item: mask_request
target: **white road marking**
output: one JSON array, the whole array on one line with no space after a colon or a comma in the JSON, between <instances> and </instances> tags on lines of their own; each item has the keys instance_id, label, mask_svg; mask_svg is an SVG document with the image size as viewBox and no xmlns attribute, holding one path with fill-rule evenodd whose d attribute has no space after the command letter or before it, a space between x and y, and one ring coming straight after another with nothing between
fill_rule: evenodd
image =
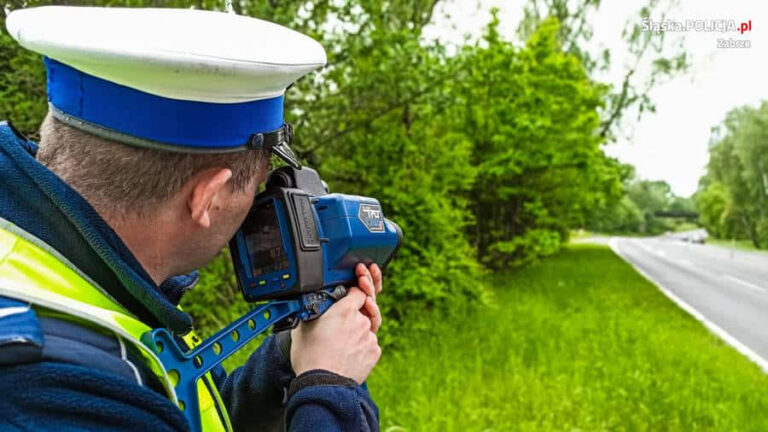
<instances>
[{"instance_id":1,"label":"white road marking","mask_svg":"<svg viewBox=\"0 0 768 432\"><path fill-rule=\"evenodd\" d=\"M635 270L657 286L661 292L678 305L682 309L699 321L713 333L719 337L743 355L756 364L766 373L768 373L768 361L717 325L708 319L686 302L677 296L647 273L641 269L625 256L624 256L619 247L617 238L613 237L609 242L609 245L616 254L632 266Z\"/></svg>"},{"instance_id":2,"label":"white road marking","mask_svg":"<svg viewBox=\"0 0 768 432\"><path fill-rule=\"evenodd\" d=\"M641 241L636 239L631 239L632 243L637 245L641 247L646 251L651 254L655 254L664 259L671 262L671 260L663 249L659 248L655 248L648 245ZM676 263L686 266L693 266L693 263L691 261L684 259L678 259Z\"/></svg>"},{"instance_id":3,"label":"white road marking","mask_svg":"<svg viewBox=\"0 0 768 432\"><path fill-rule=\"evenodd\" d=\"M734 282L752 290L754 290L760 292L764 292L767 290L764 288L736 277L730 275L724 274L723 277Z\"/></svg>"},{"instance_id":4,"label":"white road marking","mask_svg":"<svg viewBox=\"0 0 768 432\"><path fill-rule=\"evenodd\" d=\"M641 241L636 239L632 239L631 241L635 244L641 247L646 251L650 253L654 252L653 251L653 249L648 245Z\"/></svg>"}]
</instances>

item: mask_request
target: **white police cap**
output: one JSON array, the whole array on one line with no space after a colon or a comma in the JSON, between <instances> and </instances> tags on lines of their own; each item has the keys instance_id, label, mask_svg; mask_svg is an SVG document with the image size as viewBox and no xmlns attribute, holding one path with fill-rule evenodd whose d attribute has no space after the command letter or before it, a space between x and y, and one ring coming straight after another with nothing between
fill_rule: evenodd
<instances>
[{"instance_id":1,"label":"white police cap","mask_svg":"<svg viewBox=\"0 0 768 432\"><path fill-rule=\"evenodd\" d=\"M13 11L6 20L7 30L22 46L44 55L48 74L48 96L52 111L57 118L81 129L130 144L189 152L199 151L220 152L267 146L295 165L296 161L287 145L291 135L290 126L283 121L283 94L288 86L303 75L326 64L325 52L321 45L307 36L270 22L226 13L185 9L139 9L51 6Z\"/></svg>"}]
</instances>

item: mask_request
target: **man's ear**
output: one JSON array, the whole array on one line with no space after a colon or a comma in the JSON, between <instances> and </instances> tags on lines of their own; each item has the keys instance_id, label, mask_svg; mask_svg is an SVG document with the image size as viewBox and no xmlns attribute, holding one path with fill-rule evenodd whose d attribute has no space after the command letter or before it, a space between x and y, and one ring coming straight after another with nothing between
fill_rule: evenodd
<instances>
[{"instance_id":1,"label":"man's ear","mask_svg":"<svg viewBox=\"0 0 768 432\"><path fill-rule=\"evenodd\" d=\"M194 223L204 228L210 228L210 210L218 194L222 192L227 182L232 176L232 171L223 167L222 169L210 170L204 172L197 176L192 190L188 200L188 207L190 211L190 215Z\"/></svg>"}]
</instances>

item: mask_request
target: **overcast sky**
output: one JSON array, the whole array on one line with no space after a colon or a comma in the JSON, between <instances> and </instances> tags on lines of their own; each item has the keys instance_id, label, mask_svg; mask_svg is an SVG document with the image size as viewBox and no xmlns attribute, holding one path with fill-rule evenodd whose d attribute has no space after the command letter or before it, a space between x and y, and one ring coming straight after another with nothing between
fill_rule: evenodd
<instances>
[{"instance_id":1,"label":"overcast sky","mask_svg":"<svg viewBox=\"0 0 768 432\"><path fill-rule=\"evenodd\" d=\"M657 113L644 115L640 122L632 122L617 143L608 145L606 151L623 161L635 165L639 176L646 179L663 179L670 183L675 193L685 196L693 194L708 160L707 150L711 128L721 122L729 109L746 104L755 105L768 97L768 2L761 0L680 0L668 16L677 20L698 19L735 19L738 23L752 19L752 31L742 37L751 41L752 48L726 49L717 47L717 38L742 38L741 35L700 32L688 32L671 36L686 38L683 44L692 57L692 68L689 72L655 88L650 95L657 105ZM436 13L435 24L426 30L426 35L453 43L461 43L466 35L476 38L489 18L490 7L500 8L501 31L512 38L522 14L523 0L506 1L492 0L452 0L443 4ZM621 39L621 32L628 18L633 20L637 10L644 2L640 0L603 0L603 4L592 21L595 32L593 43L611 49L614 64L620 65L624 45ZM618 68L604 79L615 80L620 76ZM451 19L443 17L447 12Z\"/></svg>"}]
</instances>

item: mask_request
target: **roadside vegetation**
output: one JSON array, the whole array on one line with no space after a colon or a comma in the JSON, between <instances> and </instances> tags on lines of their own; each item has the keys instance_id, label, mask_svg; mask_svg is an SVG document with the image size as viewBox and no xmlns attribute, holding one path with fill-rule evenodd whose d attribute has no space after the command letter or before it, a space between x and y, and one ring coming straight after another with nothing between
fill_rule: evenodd
<instances>
[{"instance_id":1,"label":"roadside vegetation","mask_svg":"<svg viewBox=\"0 0 768 432\"><path fill-rule=\"evenodd\" d=\"M746 106L735 109L729 112L722 124L713 129L710 145L710 158L706 174L702 177L696 196L696 200L703 224L711 235L719 239L732 240L737 244L746 239L754 249L768 249L768 126L768 100L756 107Z\"/></svg>"},{"instance_id":2,"label":"roadside vegetation","mask_svg":"<svg viewBox=\"0 0 768 432\"><path fill-rule=\"evenodd\" d=\"M599 430L666 431L712 430L721 431L768 431L768 377L755 365L715 337L604 246L572 245L557 255L512 274L499 274L489 279L495 297L489 306L452 319L430 311L421 317L432 324L429 329L409 334L397 342L396 350L387 350L368 385L381 408L383 431L595 431Z\"/></svg>"}]
</instances>

